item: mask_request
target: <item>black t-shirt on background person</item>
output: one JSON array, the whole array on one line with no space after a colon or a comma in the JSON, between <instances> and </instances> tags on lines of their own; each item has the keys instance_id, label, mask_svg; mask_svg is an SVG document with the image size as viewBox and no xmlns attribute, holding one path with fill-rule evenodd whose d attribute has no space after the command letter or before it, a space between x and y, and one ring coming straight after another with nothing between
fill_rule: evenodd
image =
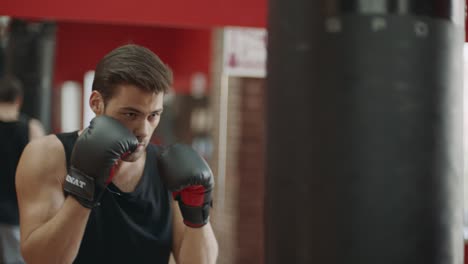
<instances>
[{"instance_id":1,"label":"black t-shirt on background person","mask_svg":"<svg viewBox=\"0 0 468 264\"><path fill-rule=\"evenodd\" d=\"M21 155L25 147L29 141L29 118L25 115L20 115L19 121L0 121L0 202L0 223L18 226L19 224L19 214L15 183L16 168Z\"/></svg>"}]
</instances>

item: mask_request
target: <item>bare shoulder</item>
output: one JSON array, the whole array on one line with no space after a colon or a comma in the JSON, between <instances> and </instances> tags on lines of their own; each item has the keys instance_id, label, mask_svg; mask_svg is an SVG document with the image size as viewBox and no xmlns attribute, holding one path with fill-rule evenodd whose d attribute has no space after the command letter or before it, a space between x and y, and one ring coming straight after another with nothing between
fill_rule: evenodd
<instances>
[{"instance_id":1,"label":"bare shoulder","mask_svg":"<svg viewBox=\"0 0 468 264\"><path fill-rule=\"evenodd\" d=\"M58 138L54 135L49 135L47 136L41 137L28 143L23 152L18 166L18 170L26 170L36 173L27 173L28 175L46 172L57 174L62 168L61 172L66 171L66 164L64 147ZM40 178L46 177L45 175ZM18 171L19 173L24 171Z\"/></svg>"},{"instance_id":2,"label":"bare shoulder","mask_svg":"<svg viewBox=\"0 0 468 264\"><path fill-rule=\"evenodd\" d=\"M65 201L65 197L63 193L63 181L67 172L66 168L65 151L61 142L55 135L49 135L29 142L22 154L16 170L16 188L20 213L20 221L24 223L32 218L36 218L36 221L40 222L45 220L55 214Z\"/></svg>"},{"instance_id":3,"label":"bare shoulder","mask_svg":"<svg viewBox=\"0 0 468 264\"><path fill-rule=\"evenodd\" d=\"M39 193L43 190L51 191L56 190L62 192L63 181L66 174L66 161L64 147L58 138L54 135L49 135L29 142L23 152L17 167L16 176L16 186L18 195ZM40 189L36 189L35 186L38 187L43 187Z\"/></svg>"},{"instance_id":4,"label":"bare shoulder","mask_svg":"<svg viewBox=\"0 0 468 264\"><path fill-rule=\"evenodd\" d=\"M23 152L17 167L16 176L16 186L20 216L20 227L22 236L27 237L33 230L47 221L55 215L64 204L65 198L63 191L63 183L66 173L66 162L64 149L62 144L55 135L49 135L29 142Z\"/></svg>"},{"instance_id":5,"label":"bare shoulder","mask_svg":"<svg viewBox=\"0 0 468 264\"><path fill-rule=\"evenodd\" d=\"M41 137L45 135L45 132L42 124L39 120L32 118L29 121L29 136L30 140L33 140Z\"/></svg>"}]
</instances>

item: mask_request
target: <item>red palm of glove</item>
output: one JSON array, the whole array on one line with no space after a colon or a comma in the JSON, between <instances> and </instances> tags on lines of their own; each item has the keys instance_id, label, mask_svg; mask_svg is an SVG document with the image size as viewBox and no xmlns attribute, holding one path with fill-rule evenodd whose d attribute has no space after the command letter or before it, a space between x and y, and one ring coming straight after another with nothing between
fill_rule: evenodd
<instances>
[{"instance_id":1,"label":"red palm of glove","mask_svg":"<svg viewBox=\"0 0 468 264\"><path fill-rule=\"evenodd\" d=\"M210 206L211 204L210 198L211 190L206 190L205 186L199 185L194 185L185 188L179 191L172 193L174 199L179 201L179 205L185 207L190 207L194 208L201 207ZM200 225L192 223L184 219L185 224L191 227L199 227L204 225L202 224Z\"/></svg>"},{"instance_id":2,"label":"red palm of glove","mask_svg":"<svg viewBox=\"0 0 468 264\"><path fill-rule=\"evenodd\" d=\"M190 146L182 144L174 144L163 149L158 155L158 159L161 176L168 190L172 191L174 197L177 201L185 224L190 227L201 227L205 225L209 222L209 215L212 202L212 198L211 194L214 186L214 180L212 172L206 161Z\"/></svg>"}]
</instances>

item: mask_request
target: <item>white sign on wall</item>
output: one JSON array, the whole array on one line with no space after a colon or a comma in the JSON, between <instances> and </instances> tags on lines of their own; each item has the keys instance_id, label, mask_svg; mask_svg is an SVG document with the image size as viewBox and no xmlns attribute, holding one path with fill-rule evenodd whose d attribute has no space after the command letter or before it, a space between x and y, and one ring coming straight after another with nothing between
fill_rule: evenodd
<instances>
[{"instance_id":1,"label":"white sign on wall","mask_svg":"<svg viewBox=\"0 0 468 264\"><path fill-rule=\"evenodd\" d=\"M265 29L253 28L228 27L224 29L223 69L223 73L229 76L244 77L253 77L264 78L266 75L266 65L267 51L266 47L267 43L267 33Z\"/></svg>"}]
</instances>

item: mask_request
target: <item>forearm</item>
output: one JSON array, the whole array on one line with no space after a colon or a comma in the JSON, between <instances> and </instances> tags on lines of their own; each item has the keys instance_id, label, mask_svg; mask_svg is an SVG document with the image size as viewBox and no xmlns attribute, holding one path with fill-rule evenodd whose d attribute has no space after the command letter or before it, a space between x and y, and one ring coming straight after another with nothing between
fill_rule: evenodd
<instances>
[{"instance_id":1,"label":"forearm","mask_svg":"<svg viewBox=\"0 0 468 264\"><path fill-rule=\"evenodd\" d=\"M218 255L218 245L211 226L209 223L201 228L195 228L185 227L183 238L181 245L179 254L178 258L178 263L184 264L187 263L199 263L208 264L215 263Z\"/></svg>"},{"instance_id":2,"label":"forearm","mask_svg":"<svg viewBox=\"0 0 468 264\"><path fill-rule=\"evenodd\" d=\"M23 256L28 264L41 263L71 263L77 255L78 251L90 213L90 210L83 207L73 198L69 196L65 201L63 206L55 216L46 223L35 230L26 238L21 242L21 247Z\"/></svg>"}]
</instances>

